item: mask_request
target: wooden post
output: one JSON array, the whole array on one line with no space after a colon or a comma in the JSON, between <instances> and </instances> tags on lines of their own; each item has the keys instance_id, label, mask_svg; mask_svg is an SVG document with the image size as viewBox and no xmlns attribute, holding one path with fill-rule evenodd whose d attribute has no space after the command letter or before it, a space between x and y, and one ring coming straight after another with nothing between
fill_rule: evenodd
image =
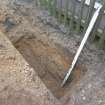
<instances>
[{"instance_id":1,"label":"wooden post","mask_svg":"<svg viewBox=\"0 0 105 105\"><path fill-rule=\"evenodd\" d=\"M62 0L60 0L60 6L58 10L59 10L59 14L58 19L60 23L62 19Z\"/></svg>"},{"instance_id":2,"label":"wooden post","mask_svg":"<svg viewBox=\"0 0 105 105\"><path fill-rule=\"evenodd\" d=\"M80 32L80 28L82 19L83 12L84 10L83 9L85 4L85 0L81 0L80 12L78 18L77 29L76 28L77 32Z\"/></svg>"},{"instance_id":3,"label":"wooden post","mask_svg":"<svg viewBox=\"0 0 105 105\"><path fill-rule=\"evenodd\" d=\"M52 3L51 5L52 1L53 0L48 0L48 9L51 15L52 15Z\"/></svg>"},{"instance_id":4,"label":"wooden post","mask_svg":"<svg viewBox=\"0 0 105 105\"><path fill-rule=\"evenodd\" d=\"M57 6L56 8L57 2L57 0L54 0L53 5L53 14L56 18L56 10Z\"/></svg>"},{"instance_id":5,"label":"wooden post","mask_svg":"<svg viewBox=\"0 0 105 105\"><path fill-rule=\"evenodd\" d=\"M93 41L95 37L95 35L99 26L102 19L103 13L104 15L105 7L105 3L104 3L99 15L99 16L93 30L91 34L92 35L90 39L90 41Z\"/></svg>"},{"instance_id":6,"label":"wooden post","mask_svg":"<svg viewBox=\"0 0 105 105\"><path fill-rule=\"evenodd\" d=\"M69 31L70 35L73 31L73 27L74 23L73 24L75 13L76 5L76 1L74 0L72 0L72 3L73 5L71 9L70 21L69 26L70 30Z\"/></svg>"},{"instance_id":7,"label":"wooden post","mask_svg":"<svg viewBox=\"0 0 105 105\"><path fill-rule=\"evenodd\" d=\"M99 41L99 48L102 48L100 49L104 48L105 44L104 46L105 42L105 29L104 27L102 35Z\"/></svg>"},{"instance_id":8,"label":"wooden post","mask_svg":"<svg viewBox=\"0 0 105 105\"><path fill-rule=\"evenodd\" d=\"M89 8L88 11L86 20L85 25L85 30L86 30L90 21L93 14L94 8L94 7L96 0L90 0Z\"/></svg>"},{"instance_id":9,"label":"wooden post","mask_svg":"<svg viewBox=\"0 0 105 105\"><path fill-rule=\"evenodd\" d=\"M67 21L68 13L69 1L70 0L65 0L66 4L65 7L65 11L64 20L64 24L66 27Z\"/></svg>"}]
</instances>

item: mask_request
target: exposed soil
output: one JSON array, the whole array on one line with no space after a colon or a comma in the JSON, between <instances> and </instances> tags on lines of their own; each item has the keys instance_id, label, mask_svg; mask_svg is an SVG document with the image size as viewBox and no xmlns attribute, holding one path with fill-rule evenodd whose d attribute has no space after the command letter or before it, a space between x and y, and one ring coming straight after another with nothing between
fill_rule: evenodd
<instances>
[{"instance_id":1,"label":"exposed soil","mask_svg":"<svg viewBox=\"0 0 105 105\"><path fill-rule=\"evenodd\" d=\"M15 43L15 46L21 53L28 62L34 69L45 84L51 91L54 95L55 97L60 98L66 94L70 89L71 88L75 85L76 85L76 81L77 83L82 77L86 71L86 68L85 68L81 65L78 64L75 69L72 73L70 79L69 78L68 82L64 88L61 88L61 84L64 77L64 76L69 68L72 60L72 54L65 48L64 48L57 44L55 44L51 42L49 44L49 41L44 39L37 39L37 38L33 36L31 37L24 37L19 40Z\"/></svg>"},{"instance_id":2,"label":"exposed soil","mask_svg":"<svg viewBox=\"0 0 105 105\"><path fill-rule=\"evenodd\" d=\"M84 48L80 56L76 67L73 71L71 76L68 82L64 88L60 88L61 83L65 75L68 70L74 55L78 48L83 36L69 34L69 35L65 34L65 29L62 24L59 24L55 18L49 15L49 13L43 9L35 7L35 0L24 0L2 0L0 3L0 28L5 34L0 39L0 88L3 88L0 91L0 105L10 105L14 104L19 105L29 105L27 104L34 105L105 105L105 51L98 50L94 45L88 42ZM19 51L17 55L16 50L11 48L11 44L6 43L7 40L3 40L5 35L7 36ZM21 53L27 61L27 62L21 57ZM34 68L34 72L30 67L30 64ZM5 86L8 87L5 91ZM61 27L64 31L62 33Z\"/></svg>"}]
</instances>

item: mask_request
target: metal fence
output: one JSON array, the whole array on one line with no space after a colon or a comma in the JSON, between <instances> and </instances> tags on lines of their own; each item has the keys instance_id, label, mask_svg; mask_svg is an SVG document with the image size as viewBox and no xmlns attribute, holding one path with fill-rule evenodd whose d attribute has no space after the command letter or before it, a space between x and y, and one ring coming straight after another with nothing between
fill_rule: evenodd
<instances>
[{"instance_id":1,"label":"metal fence","mask_svg":"<svg viewBox=\"0 0 105 105\"><path fill-rule=\"evenodd\" d=\"M87 28L92 17L93 13L97 7L98 5L102 5L96 1L98 0L37 0L37 6L38 4L42 7L43 7L48 10L51 15L56 17L58 19L59 23L64 24L65 27L69 28L69 33L76 33L78 35L83 35ZM91 38L90 39L94 42L95 42L98 47L101 48L105 48L105 16L104 12L105 8L105 3L102 3L103 7L100 13L99 17L93 30L91 34Z\"/></svg>"}]
</instances>

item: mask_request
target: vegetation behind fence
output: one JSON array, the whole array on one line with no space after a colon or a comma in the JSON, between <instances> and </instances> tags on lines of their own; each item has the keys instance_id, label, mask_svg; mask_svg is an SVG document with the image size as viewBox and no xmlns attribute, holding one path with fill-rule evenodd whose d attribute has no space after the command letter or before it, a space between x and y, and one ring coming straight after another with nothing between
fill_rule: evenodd
<instances>
[{"instance_id":1,"label":"vegetation behind fence","mask_svg":"<svg viewBox=\"0 0 105 105\"><path fill-rule=\"evenodd\" d=\"M37 0L37 3L41 6L39 7L43 7L48 10L51 15L56 17L58 20L60 24L64 24L69 30L68 30L70 34L76 33L78 35L83 35L87 28L94 12L96 8L98 3L96 3L96 0L90 0L90 3L86 2L86 0ZM105 48L105 17L104 13L105 7L105 3L102 3L103 7L101 11L98 19L92 33L91 34L91 40L96 43L96 46L97 44L99 48Z\"/></svg>"}]
</instances>

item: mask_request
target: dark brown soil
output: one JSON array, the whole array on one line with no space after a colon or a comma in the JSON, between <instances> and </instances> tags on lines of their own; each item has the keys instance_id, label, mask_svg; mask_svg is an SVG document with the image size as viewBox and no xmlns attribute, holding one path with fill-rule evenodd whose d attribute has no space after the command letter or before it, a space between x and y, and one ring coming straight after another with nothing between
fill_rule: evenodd
<instances>
[{"instance_id":1,"label":"dark brown soil","mask_svg":"<svg viewBox=\"0 0 105 105\"><path fill-rule=\"evenodd\" d=\"M82 65L77 65L75 69L72 73L70 79L69 78L68 82L64 88L60 88L62 87L60 86L65 75L70 66L72 59L73 58L71 53L65 48L61 47L61 46L56 44L52 44L52 42L49 42L49 41L42 38L43 39L38 39L35 37L29 37L27 38L23 37L15 43L15 46L20 52L28 62L34 69L37 73L41 79L47 87L53 94L53 95L59 99L60 98L65 95L69 90L70 92L70 88L73 88L74 84L76 85L76 84L84 74L86 70Z\"/></svg>"}]
</instances>

